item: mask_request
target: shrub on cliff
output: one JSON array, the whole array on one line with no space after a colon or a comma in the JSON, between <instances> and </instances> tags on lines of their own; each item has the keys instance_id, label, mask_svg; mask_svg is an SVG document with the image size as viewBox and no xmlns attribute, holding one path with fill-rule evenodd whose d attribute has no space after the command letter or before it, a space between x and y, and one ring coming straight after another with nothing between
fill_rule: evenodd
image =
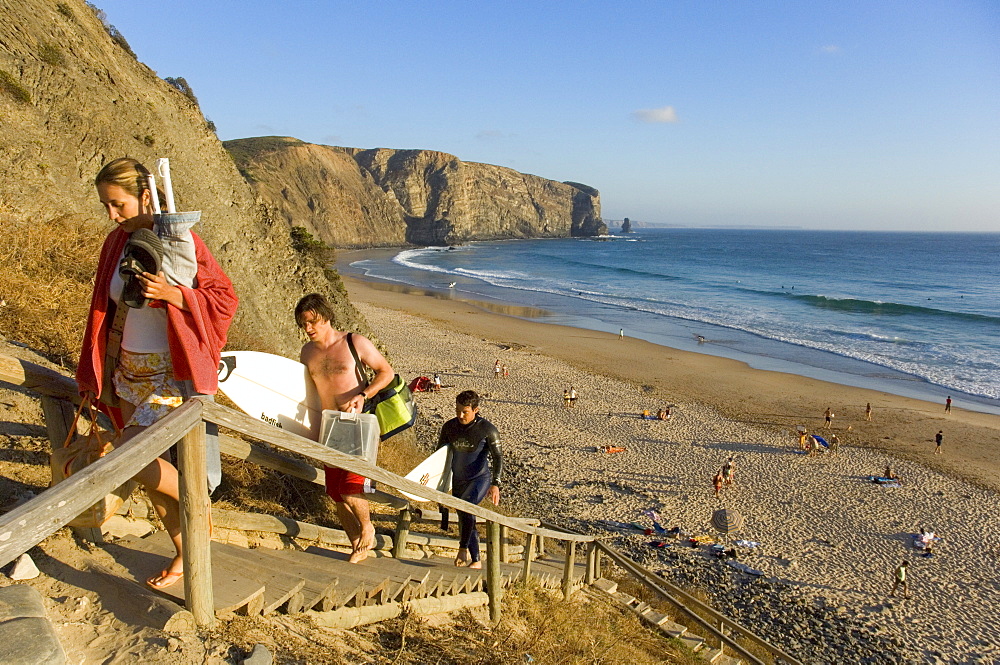
<instances>
[{"instance_id":1,"label":"shrub on cliff","mask_svg":"<svg viewBox=\"0 0 1000 665\"><path fill-rule=\"evenodd\" d=\"M29 92L11 75L6 71L0 69L0 89L17 101L23 103L30 103L31 98Z\"/></svg>"},{"instance_id":2,"label":"shrub on cliff","mask_svg":"<svg viewBox=\"0 0 1000 665\"><path fill-rule=\"evenodd\" d=\"M41 223L25 219L10 219L5 224L5 234L17 242L0 243L0 334L10 339L30 346L69 366L75 366L91 296L93 278L100 247L107 232L106 226L74 216L65 216Z\"/></svg>"}]
</instances>

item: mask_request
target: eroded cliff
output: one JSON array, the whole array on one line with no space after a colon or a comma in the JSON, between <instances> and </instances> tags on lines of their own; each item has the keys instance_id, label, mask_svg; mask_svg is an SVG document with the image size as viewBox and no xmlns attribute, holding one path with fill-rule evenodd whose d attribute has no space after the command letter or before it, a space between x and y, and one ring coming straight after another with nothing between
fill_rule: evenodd
<instances>
[{"instance_id":1,"label":"eroded cliff","mask_svg":"<svg viewBox=\"0 0 1000 665\"><path fill-rule=\"evenodd\" d=\"M608 232L600 217L600 198L596 189L576 183L560 183L499 166L461 161L453 155L427 150L356 149L314 145L288 138L266 137L225 142L246 177L262 199L274 206L291 225L305 227L318 237L338 247L393 246L404 242L422 245L443 245L473 240L542 237L591 236Z\"/></svg>"}]
</instances>

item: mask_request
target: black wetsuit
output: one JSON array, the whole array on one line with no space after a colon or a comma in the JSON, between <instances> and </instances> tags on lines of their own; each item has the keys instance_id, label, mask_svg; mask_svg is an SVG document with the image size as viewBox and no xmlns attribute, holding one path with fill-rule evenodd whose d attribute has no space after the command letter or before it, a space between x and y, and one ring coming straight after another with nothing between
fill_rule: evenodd
<instances>
[{"instance_id":1,"label":"black wetsuit","mask_svg":"<svg viewBox=\"0 0 1000 665\"><path fill-rule=\"evenodd\" d=\"M438 448L449 445L451 452L452 495L474 504L480 503L485 497L491 484L499 486L503 465L498 430L487 420L477 415L471 423L464 425L456 418L447 421L442 428L439 439ZM475 527L475 516L458 510L459 521L460 549L468 549L471 562L480 561L478 532ZM448 513L442 510L443 517Z\"/></svg>"}]
</instances>

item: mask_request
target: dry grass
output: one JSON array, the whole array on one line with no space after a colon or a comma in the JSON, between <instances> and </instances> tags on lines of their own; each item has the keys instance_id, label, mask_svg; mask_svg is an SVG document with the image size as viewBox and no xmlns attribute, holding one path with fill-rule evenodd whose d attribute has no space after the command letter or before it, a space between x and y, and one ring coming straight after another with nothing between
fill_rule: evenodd
<instances>
[{"instance_id":1,"label":"dry grass","mask_svg":"<svg viewBox=\"0 0 1000 665\"><path fill-rule=\"evenodd\" d=\"M75 366L84 329L100 247L108 229L79 215L68 215L41 223L20 219L8 219L3 222L7 232L6 241L0 244L0 334L34 348L67 366Z\"/></svg>"},{"instance_id":2,"label":"dry grass","mask_svg":"<svg viewBox=\"0 0 1000 665\"><path fill-rule=\"evenodd\" d=\"M220 637L248 653L258 640L273 648L277 663L369 663L381 665L511 665L529 663L540 665L586 665L629 663L635 665L702 663L671 643L643 627L633 615L605 602L588 599L579 594L566 603L560 594L531 585L520 585L508 590L503 601L503 618L497 627L490 627L485 608L461 611L444 620L440 615L426 618L404 615L396 619L349 631L336 631L296 625L289 621L281 627L265 619L236 619L223 628Z\"/></svg>"}]
</instances>

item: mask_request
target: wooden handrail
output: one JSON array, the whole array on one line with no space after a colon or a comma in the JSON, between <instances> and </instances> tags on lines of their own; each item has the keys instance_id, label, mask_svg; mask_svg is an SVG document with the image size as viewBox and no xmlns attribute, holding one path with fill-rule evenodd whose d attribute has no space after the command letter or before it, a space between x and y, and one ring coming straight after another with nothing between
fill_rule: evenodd
<instances>
[{"instance_id":1,"label":"wooden handrail","mask_svg":"<svg viewBox=\"0 0 1000 665\"><path fill-rule=\"evenodd\" d=\"M113 451L100 460L0 517L0 566L4 565L43 540L109 493L124 483L177 442L190 430L202 421L202 401L191 400L175 410L123 446Z\"/></svg>"},{"instance_id":2,"label":"wooden handrail","mask_svg":"<svg viewBox=\"0 0 1000 665\"><path fill-rule=\"evenodd\" d=\"M758 657L748 651L734 639L717 628L688 605L694 606L700 611L710 615L714 620L745 637L789 665L802 665L800 661L787 654L782 650L701 601L652 573L605 543L598 541L596 546L616 563L648 587L669 601L683 613L704 628L728 647L735 651L743 658L754 664L765 665Z\"/></svg>"},{"instance_id":3,"label":"wooden handrail","mask_svg":"<svg viewBox=\"0 0 1000 665\"><path fill-rule=\"evenodd\" d=\"M790 665L802 665L799 661L772 644L672 583L652 573L601 540L594 540L598 549L606 554L621 567L676 606L681 611L706 628L715 636L725 641L727 645L738 651L743 651L743 647L738 645L702 617L693 612L689 605L708 615L719 624L739 633L770 653ZM554 530L572 533L570 530L542 521L543 525ZM744 656L753 663L762 662L751 654Z\"/></svg>"},{"instance_id":4,"label":"wooden handrail","mask_svg":"<svg viewBox=\"0 0 1000 665\"><path fill-rule=\"evenodd\" d=\"M39 394L68 400L79 404L80 398L76 382L68 377L62 375L55 371L30 362L4 355L0 355L0 381L28 389Z\"/></svg>"},{"instance_id":5,"label":"wooden handrail","mask_svg":"<svg viewBox=\"0 0 1000 665\"><path fill-rule=\"evenodd\" d=\"M204 413L205 420L266 442L272 446L298 454L322 464L338 467L374 480L390 487L420 496L427 500L507 526L518 531L567 541L586 542L594 541L594 536L553 531L533 525L520 518L504 515L464 501L453 496L409 480L353 456L331 449L316 442L266 424L257 419L215 403L206 403Z\"/></svg>"}]
</instances>

